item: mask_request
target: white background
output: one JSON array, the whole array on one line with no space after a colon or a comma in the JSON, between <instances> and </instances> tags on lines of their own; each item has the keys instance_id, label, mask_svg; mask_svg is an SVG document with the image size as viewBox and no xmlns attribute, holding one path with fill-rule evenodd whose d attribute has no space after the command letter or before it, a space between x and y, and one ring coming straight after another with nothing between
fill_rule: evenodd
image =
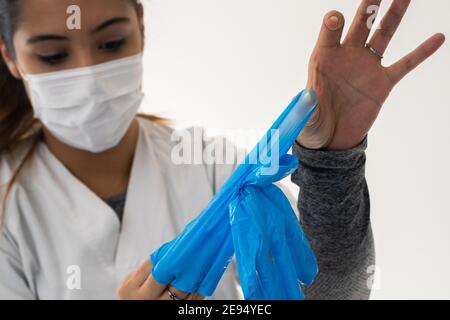
<instances>
[{"instance_id":1,"label":"white background","mask_svg":"<svg viewBox=\"0 0 450 320\"><path fill-rule=\"evenodd\" d=\"M180 126L193 124L218 129L266 129L290 100L306 83L308 60L324 15L328 10L337 9L345 14L348 26L360 0L323 0L317 1L281 0L145 0L146 6L146 24L147 34L145 88L147 96L145 111L171 118ZM373 292L373 299L450 299L450 153L449 149L450 131L450 44L446 43L439 52L400 84L391 95L370 135L367 168L367 178L371 195L372 217L381 287ZM390 64L435 32L444 32L450 38L450 0L420 0L413 3L386 55L384 64ZM385 1L382 10L386 10L391 1Z\"/></svg>"}]
</instances>

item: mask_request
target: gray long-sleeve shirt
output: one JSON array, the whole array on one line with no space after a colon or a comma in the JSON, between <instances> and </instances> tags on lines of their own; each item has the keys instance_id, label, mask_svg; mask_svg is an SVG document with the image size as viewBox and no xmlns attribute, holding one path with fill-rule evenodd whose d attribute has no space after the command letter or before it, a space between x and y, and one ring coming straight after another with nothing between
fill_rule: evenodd
<instances>
[{"instance_id":1,"label":"gray long-sleeve shirt","mask_svg":"<svg viewBox=\"0 0 450 320\"><path fill-rule=\"evenodd\" d=\"M365 175L365 151L367 147L367 138L361 144L353 149L344 151L320 151L306 149L297 144L293 147L293 153L299 158L301 170L297 170L292 176L292 181L300 187L298 206L302 226L310 242L318 260L319 272L312 286L304 288L306 299L368 299L370 295L370 278L375 261L374 242L370 222L370 206L369 195Z\"/></svg>"}]
</instances>

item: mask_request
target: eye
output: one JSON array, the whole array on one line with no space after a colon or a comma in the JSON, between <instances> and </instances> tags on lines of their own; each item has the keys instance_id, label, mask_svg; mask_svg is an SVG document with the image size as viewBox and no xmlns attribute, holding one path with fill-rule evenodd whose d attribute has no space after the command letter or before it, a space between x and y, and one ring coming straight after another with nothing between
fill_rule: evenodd
<instances>
[{"instance_id":1,"label":"eye","mask_svg":"<svg viewBox=\"0 0 450 320\"><path fill-rule=\"evenodd\" d=\"M125 44L126 40L125 39L121 39L119 40L106 42L106 43L100 45L99 48L100 49L101 49L109 51L117 51Z\"/></svg>"},{"instance_id":2,"label":"eye","mask_svg":"<svg viewBox=\"0 0 450 320\"><path fill-rule=\"evenodd\" d=\"M39 59L45 63L47 64L54 65L60 63L69 56L68 55L68 54L64 52L62 52L60 53L48 55L38 55Z\"/></svg>"}]
</instances>

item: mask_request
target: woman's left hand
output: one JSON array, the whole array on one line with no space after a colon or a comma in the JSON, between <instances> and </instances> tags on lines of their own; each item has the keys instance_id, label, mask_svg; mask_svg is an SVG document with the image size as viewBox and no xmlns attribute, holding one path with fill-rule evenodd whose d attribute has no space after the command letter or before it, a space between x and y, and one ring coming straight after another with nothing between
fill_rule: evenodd
<instances>
[{"instance_id":1,"label":"woman's left hand","mask_svg":"<svg viewBox=\"0 0 450 320\"><path fill-rule=\"evenodd\" d=\"M191 294L180 291L172 287L160 284L151 276L152 265L149 258L140 265L137 269L129 274L122 282L117 290L117 295L119 299L124 300L172 300L170 294L171 293L175 294L178 299L185 300L202 300L205 298L198 293Z\"/></svg>"},{"instance_id":2,"label":"woman's left hand","mask_svg":"<svg viewBox=\"0 0 450 320\"><path fill-rule=\"evenodd\" d=\"M439 49L446 39L442 33L434 35L409 54L389 67L384 67L381 62L382 58L410 3L410 0L394 0L388 12L381 22L380 26L368 43L375 53L365 46L371 29L371 10L370 6L379 6L382 0L363 0L346 37L341 45L341 40L344 24L344 17L340 12L332 11L326 15L318 41L311 58L309 66L308 88L315 90L319 97L319 106L309 123L298 139L299 143L310 149L318 149L322 148L337 150L347 149L357 146L365 137L376 119L381 108L394 86L405 76Z\"/></svg>"}]
</instances>

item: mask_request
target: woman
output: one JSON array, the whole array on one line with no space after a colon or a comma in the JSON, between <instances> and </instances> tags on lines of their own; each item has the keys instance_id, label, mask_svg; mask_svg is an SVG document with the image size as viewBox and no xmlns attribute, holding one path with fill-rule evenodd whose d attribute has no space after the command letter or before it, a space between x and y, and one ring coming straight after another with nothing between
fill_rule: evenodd
<instances>
[{"instance_id":1,"label":"woman","mask_svg":"<svg viewBox=\"0 0 450 320\"><path fill-rule=\"evenodd\" d=\"M169 156L174 145L170 138L173 130L156 117L136 115L141 101L142 53L144 46L143 9L137 0L0 0L0 21L2 62L0 66L0 183L2 187L3 222L0 241L0 297L11 299L112 298L135 299L203 299L197 294L187 294L157 283L150 274L149 253L178 234L186 223L202 209L233 170L234 165L175 165ZM374 250L369 217L369 198L364 175L366 136L394 85L437 50L445 40L442 34L434 35L414 51L390 67L382 67L381 59L409 4L410 0L395 0L383 20L380 28L369 41L368 5L380 5L381 0L363 0L345 40L341 43L344 17L336 10L327 14L310 62L308 87L318 92L320 103L318 110L294 147L294 152L303 163L291 179L300 186L298 204L302 223L318 259L320 272L314 284L304 290L308 299L367 299L370 293L367 268L374 264ZM233 264L220 283L214 298L232 299L239 298ZM75 4L81 8L82 21L81 29L69 30L66 24L68 7Z\"/></svg>"}]
</instances>

